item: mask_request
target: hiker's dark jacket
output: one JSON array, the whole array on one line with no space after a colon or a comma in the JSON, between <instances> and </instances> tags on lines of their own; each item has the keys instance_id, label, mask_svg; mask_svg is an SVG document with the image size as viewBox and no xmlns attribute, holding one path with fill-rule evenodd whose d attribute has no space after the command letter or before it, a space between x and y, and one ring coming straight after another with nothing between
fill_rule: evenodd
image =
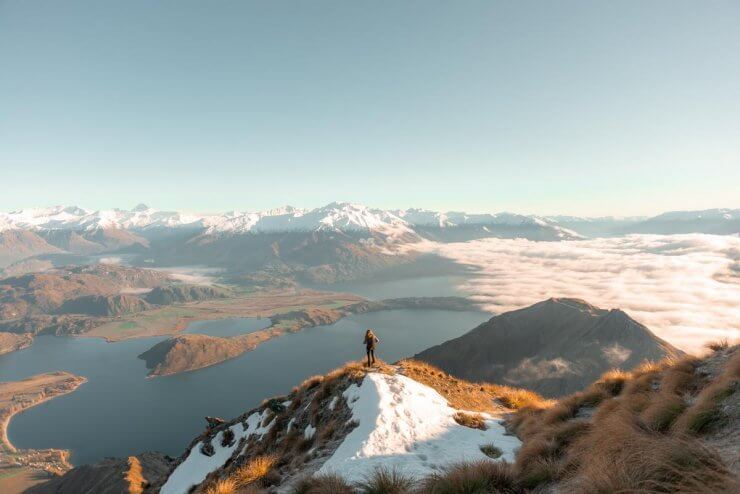
<instances>
[{"instance_id":1,"label":"hiker's dark jacket","mask_svg":"<svg viewBox=\"0 0 740 494\"><path fill-rule=\"evenodd\" d=\"M374 350L377 342L379 341L377 337L373 334L369 335L366 335L364 341L365 345L368 350Z\"/></svg>"}]
</instances>

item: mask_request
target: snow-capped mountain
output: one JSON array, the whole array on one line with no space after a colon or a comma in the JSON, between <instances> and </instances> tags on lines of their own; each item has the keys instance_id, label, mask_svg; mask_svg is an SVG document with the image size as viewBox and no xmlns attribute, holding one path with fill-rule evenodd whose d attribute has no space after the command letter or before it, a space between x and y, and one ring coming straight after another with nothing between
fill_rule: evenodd
<instances>
[{"instance_id":1,"label":"snow-capped mountain","mask_svg":"<svg viewBox=\"0 0 740 494\"><path fill-rule=\"evenodd\" d=\"M159 228L186 228L202 229L204 234L231 233L329 230L342 231L412 232L416 226L436 226L442 228L473 225L537 226L559 229L562 237L578 237L574 232L565 232L554 222L538 217L508 213L488 214L470 214L462 212L440 212L418 209L396 210L385 210L344 202L335 202L315 209L300 209L289 206L263 211L242 212L234 211L218 214L203 214L156 210L141 204L130 210L115 209L109 210L90 210L74 206L61 206L27 209L0 214L0 230L19 229L39 231L56 230L84 230L107 229L140 230Z\"/></svg>"},{"instance_id":2,"label":"snow-capped mountain","mask_svg":"<svg viewBox=\"0 0 740 494\"><path fill-rule=\"evenodd\" d=\"M259 212L235 213L228 217L212 221L205 233L221 233L225 232L234 233L259 232L330 230L343 231L411 231L408 224L391 212L350 203L335 203L311 210L293 208L289 206L279 209Z\"/></svg>"},{"instance_id":3,"label":"snow-capped mountain","mask_svg":"<svg viewBox=\"0 0 740 494\"><path fill-rule=\"evenodd\" d=\"M58 206L46 208L36 208L13 211L9 213L0 213L0 230L15 229L22 229L42 231L47 230L72 230L121 229L141 229L158 227L171 228L187 226L199 228L205 227L211 218L218 218L218 215L204 215L184 213L173 211L161 211L152 209L142 204L130 210L113 209L109 210L90 210L74 206Z\"/></svg>"},{"instance_id":4,"label":"snow-capped mountain","mask_svg":"<svg viewBox=\"0 0 740 494\"><path fill-rule=\"evenodd\" d=\"M740 209L718 208L695 211L677 211L667 212L651 218L652 221L681 221L706 220L727 220L727 221L740 219Z\"/></svg>"},{"instance_id":5,"label":"snow-capped mountain","mask_svg":"<svg viewBox=\"0 0 740 494\"><path fill-rule=\"evenodd\" d=\"M540 240L577 239L586 236L616 235L628 233L738 233L740 229L740 209L721 209L669 212L650 218L547 216L525 215L507 212L489 213L444 212L414 208L402 210L384 210L346 202L335 202L315 209L303 209L290 206L261 211L232 211L224 213L197 213L156 210L141 204L131 209L90 210L75 206L60 206L19 210L0 214L0 232L11 230L24 230L38 232L60 231L130 230L139 233L155 230L170 229L194 230L204 235L314 231L376 232L394 236L415 233L437 240L466 240L488 236L511 237L522 237Z\"/></svg>"}]
</instances>

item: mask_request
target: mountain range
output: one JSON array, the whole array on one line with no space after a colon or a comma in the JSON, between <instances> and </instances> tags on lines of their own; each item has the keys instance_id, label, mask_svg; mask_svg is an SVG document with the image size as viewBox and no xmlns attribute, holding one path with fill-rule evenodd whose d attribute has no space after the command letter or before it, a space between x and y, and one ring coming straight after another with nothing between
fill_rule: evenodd
<instances>
[{"instance_id":1,"label":"mountain range","mask_svg":"<svg viewBox=\"0 0 740 494\"><path fill-rule=\"evenodd\" d=\"M27 209L0 214L0 268L8 276L84 261L70 256L93 256L113 253L129 255L134 264L167 266L202 265L225 269L237 276L245 275L255 278L287 278L317 282L332 282L366 276L404 263L409 255L399 255L399 245L428 240L438 242L459 242L490 237L501 238L522 238L538 241L575 240L591 236L621 235L631 233L689 233L737 234L740 230L740 210L719 209L697 212L673 212L650 218L608 218L547 217L509 213L471 214L460 212L440 212L421 209L383 210L356 204L335 202L315 209L301 209L288 206L267 211L200 214L156 210L141 204L130 210L89 210L74 206Z\"/></svg>"},{"instance_id":2,"label":"mountain range","mask_svg":"<svg viewBox=\"0 0 740 494\"><path fill-rule=\"evenodd\" d=\"M575 225L602 225L613 234L645 231L647 233L678 233L677 229L688 231L725 234L740 232L740 209L714 209L699 211L677 211L664 213L653 217L590 217L525 215L506 212L475 214L460 212L443 212L414 208L403 210L385 210L344 202L336 202L314 209L305 209L288 206L263 211L245 212L233 211L215 214L206 214L156 210L141 203L132 209L91 210L75 206L61 206L25 209L0 214L0 231L13 230L50 231L62 230L83 231L110 229L137 231L184 228L203 231L207 234L329 230L342 231L365 230L392 231L413 231L419 227L451 228L475 225L531 226L549 230L554 239L579 238L581 234L569 228Z\"/></svg>"}]
</instances>

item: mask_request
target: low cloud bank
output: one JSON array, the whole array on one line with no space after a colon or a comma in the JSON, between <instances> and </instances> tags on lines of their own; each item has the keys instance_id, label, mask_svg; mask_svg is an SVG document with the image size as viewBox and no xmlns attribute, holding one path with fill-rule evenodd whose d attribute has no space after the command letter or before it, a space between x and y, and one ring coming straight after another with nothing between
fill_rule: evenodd
<instances>
[{"instance_id":1,"label":"low cloud bank","mask_svg":"<svg viewBox=\"0 0 740 494\"><path fill-rule=\"evenodd\" d=\"M462 288L496 314L523 307L550 297L576 297L604 308L621 308L663 338L685 350L696 350L708 341L724 337L737 341L740 335L740 237L688 234L689 235L630 235L626 237L554 242L537 242L521 239L486 239L461 243L445 244L426 242L412 246L414 250L436 253L459 263L476 267L479 275L467 280Z\"/></svg>"}]
</instances>

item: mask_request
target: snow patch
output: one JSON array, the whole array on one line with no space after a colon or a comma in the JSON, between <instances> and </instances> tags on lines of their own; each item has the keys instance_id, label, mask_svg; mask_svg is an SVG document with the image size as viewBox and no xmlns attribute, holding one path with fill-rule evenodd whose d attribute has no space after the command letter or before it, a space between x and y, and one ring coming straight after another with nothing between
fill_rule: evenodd
<instances>
[{"instance_id":1,"label":"snow patch","mask_svg":"<svg viewBox=\"0 0 740 494\"><path fill-rule=\"evenodd\" d=\"M186 494L190 488L203 482L208 474L222 467L234 452L242 438L248 438L253 435L259 435L261 439L270 429L274 425L274 420L265 426L260 425L270 411L266 410L261 413L255 412L248 417L245 423L240 422L230 427L233 432L235 438L231 445L225 446L221 445L223 430L211 439L211 443L214 449L214 453L211 457L202 453L203 440L199 442L192 447L188 456L170 475L160 491L161 494Z\"/></svg>"},{"instance_id":2,"label":"snow patch","mask_svg":"<svg viewBox=\"0 0 740 494\"><path fill-rule=\"evenodd\" d=\"M500 461L514 461L514 451L522 444L516 437L507 435L500 421L486 416L487 431L460 426L453 418L456 412L441 395L431 388L402 375L389 375L372 373L367 375L360 386L353 384L343 394L352 412L352 419L360 423L348 435L317 473L337 473L350 481L358 481L378 467L395 468L407 475L417 478L426 476L451 463L466 460L489 459L480 450L480 446L492 443L503 451Z\"/></svg>"},{"instance_id":3,"label":"snow patch","mask_svg":"<svg viewBox=\"0 0 740 494\"><path fill-rule=\"evenodd\" d=\"M307 426L304 431L304 435L305 439L309 439L313 438L316 432L316 428L309 424Z\"/></svg>"}]
</instances>

